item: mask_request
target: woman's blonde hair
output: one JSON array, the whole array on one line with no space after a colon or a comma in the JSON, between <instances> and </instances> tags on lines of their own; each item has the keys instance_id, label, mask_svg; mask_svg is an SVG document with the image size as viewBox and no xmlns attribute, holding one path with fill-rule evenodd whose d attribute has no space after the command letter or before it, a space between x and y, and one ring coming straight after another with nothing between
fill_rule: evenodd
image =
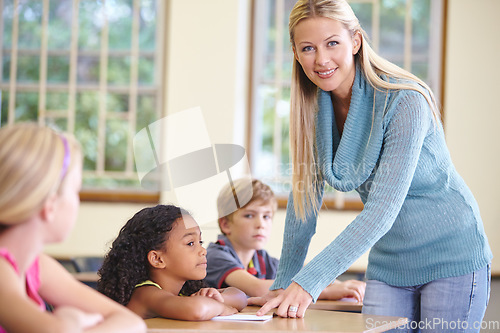
<instances>
[{"instance_id":1,"label":"woman's blonde hair","mask_svg":"<svg viewBox=\"0 0 500 333\"><path fill-rule=\"evenodd\" d=\"M30 123L20 123L0 128L0 226L7 226L24 222L39 210L50 193L55 193L64 181L69 171L76 166L81 167L81 159L80 146L74 137L66 133L57 133L49 128Z\"/></svg>"},{"instance_id":2,"label":"woman's blonde hair","mask_svg":"<svg viewBox=\"0 0 500 333\"><path fill-rule=\"evenodd\" d=\"M306 75L297 59L294 59L292 72L291 93L290 128L290 142L292 154L293 176L293 196L295 212L299 218L305 219L307 213L317 213L320 207L317 198L318 185L321 181L316 162L315 139L315 118L317 110L317 98L318 88ZM289 25L290 42L295 48L294 39L295 26L303 20L314 17L325 17L341 22L350 33L353 38L358 32L361 37L361 48L355 56L356 60L359 64L365 78L374 89L381 91L408 89L416 91L422 94L429 104L435 119L439 119L439 109L431 89L419 78L395 65L376 54L367 41L366 33L361 27L357 18L348 3L344 0L299 0L295 5L290 14ZM381 79L381 75L397 79L409 80L419 84L405 83L391 83Z\"/></svg>"}]
</instances>

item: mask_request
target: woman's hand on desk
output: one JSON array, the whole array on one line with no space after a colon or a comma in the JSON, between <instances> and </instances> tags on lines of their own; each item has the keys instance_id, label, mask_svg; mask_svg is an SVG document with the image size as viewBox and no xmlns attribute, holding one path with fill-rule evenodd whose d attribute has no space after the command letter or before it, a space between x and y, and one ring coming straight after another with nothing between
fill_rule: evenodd
<instances>
[{"instance_id":1,"label":"woman's hand on desk","mask_svg":"<svg viewBox=\"0 0 500 333\"><path fill-rule=\"evenodd\" d=\"M272 290L267 293L263 296L256 297L252 297L248 298L248 305L255 305L262 306L267 302L276 297L285 291L284 289L279 289L275 290Z\"/></svg>"},{"instance_id":2,"label":"woman's hand on desk","mask_svg":"<svg viewBox=\"0 0 500 333\"><path fill-rule=\"evenodd\" d=\"M257 315L263 315L273 308L278 308L276 314L281 317L298 318L303 318L306 310L312 301L312 296L301 287L301 286L294 282L284 291L272 291L263 298L270 298L257 313Z\"/></svg>"}]
</instances>

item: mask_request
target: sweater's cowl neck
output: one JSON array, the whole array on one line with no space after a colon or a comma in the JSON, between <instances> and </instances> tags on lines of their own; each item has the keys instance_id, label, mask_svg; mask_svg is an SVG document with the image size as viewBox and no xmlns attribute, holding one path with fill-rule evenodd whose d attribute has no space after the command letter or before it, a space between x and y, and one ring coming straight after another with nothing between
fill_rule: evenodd
<instances>
[{"instance_id":1,"label":"sweater's cowl neck","mask_svg":"<svg viewBox=\"0 0 500 333\"><path fill-rule=\"evenodd\" d=\"M377 91L367 82L358 64L353 85L350 106L341 139L337 128L332 101L330 92L326 92L320 89L318 93L318 112L316 120L316 142L319 166L324 180L337 190L345 192L351 191L362 185L368 178L375 167L379 157L383 142L384 128L383 116L390 93Z\"/></svg>"}]
</instances>

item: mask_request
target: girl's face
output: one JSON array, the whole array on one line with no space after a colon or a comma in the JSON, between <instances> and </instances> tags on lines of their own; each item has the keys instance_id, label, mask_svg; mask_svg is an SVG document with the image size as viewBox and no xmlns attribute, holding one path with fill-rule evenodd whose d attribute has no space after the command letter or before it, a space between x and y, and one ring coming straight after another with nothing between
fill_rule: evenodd
<instances>
[{"instance_id":1,"label":"girl's face","mask_svg":"<svg viewBox=\"0 0 500 333\"><path fill-rule=\"evenodd\" d=\"M349 96L355 75L355 67L354 56L358 51L361 45L361 37L357 32L352 38L349 31L338 21L323 17L314 17L300 21L296 26L294 32L294 42L293 49L295 57L300 64L308 78L321 89L325 91L330 91L341 98Z\"/></svg>"},{"instance_id":2,"label":"girl's face","mask_svg":"<svg viewBox=\"0 0 500 333\"><path fill-rule=\"evenodd\" d=\"M199 227L191 216L184 216L183 219L178 219L175 223L173 229L169 232L166 244L165 258L166 268L170 275L174 275L181 280L202 280L206 275L207 260L206 259L206 249L202 246L203 242L201 238L201 232Z\"/></svg>"}]
</instances>

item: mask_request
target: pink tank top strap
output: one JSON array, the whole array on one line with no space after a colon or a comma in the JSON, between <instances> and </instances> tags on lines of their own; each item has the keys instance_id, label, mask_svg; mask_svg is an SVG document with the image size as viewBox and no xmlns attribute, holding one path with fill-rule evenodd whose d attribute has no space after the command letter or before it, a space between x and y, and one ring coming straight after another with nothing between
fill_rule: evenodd
<instances>
[{"instance_id":1,"label":"pink tank top strap","mask_svg":"<svg viewBox=\"0 0 500 333\"><path fill-rule=\"evenodd\" d=\"M38 304L41 310L45 310L46 307L44 302L38 293L40 286L40 274L39 257L37 257L31 266L27 269L26 274L26 292L29 298L31 298L34 302ZM0 257L4 258L9 262L16 272L19 275L19 271L17 263L13 255L5 248L0 248Z\"/></svg>"}]
</instances>

